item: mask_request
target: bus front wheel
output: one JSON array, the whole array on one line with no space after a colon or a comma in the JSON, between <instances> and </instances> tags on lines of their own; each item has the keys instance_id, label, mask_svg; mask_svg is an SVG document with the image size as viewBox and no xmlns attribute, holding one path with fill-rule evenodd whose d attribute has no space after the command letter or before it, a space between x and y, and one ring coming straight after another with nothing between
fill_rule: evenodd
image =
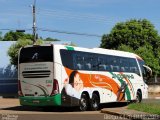
<instances>
[{"instance_id":1,"label":"bus front wheel","mask_svg":"<svg viewBox=\"0 0 160 120\"><path fill-rule=\"evenodd\" d=\"M141 91L137 91L136 100L136 101L134 102L139 103L142 101L142 95Z\"/></svg>"}]
</instances>

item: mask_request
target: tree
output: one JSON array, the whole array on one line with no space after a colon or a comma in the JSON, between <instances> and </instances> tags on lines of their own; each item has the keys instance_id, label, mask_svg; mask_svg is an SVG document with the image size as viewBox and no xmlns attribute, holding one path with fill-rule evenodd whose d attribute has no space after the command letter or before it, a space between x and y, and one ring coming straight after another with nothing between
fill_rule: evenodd
<instances>
[{"instance_id":1,"label":"tree","mask_svg":"<svg viewBox=\"0 0 160 120\"><path fill-rule=\"evenodd\" d=\"M3 41L16 41L20 39L33 39L33 36L30 34L26 34L22 32L18 32L11 31L7 32L4 36Z\"/></svg>"},{"instance_id":2,"label":"tree","mask_svg":"<svg viewBox=\"0 0 160 120\"><path fill-rule=\"evenodd\" d=\"M51 37L47 37L47 38L43 40L48 41L59 41L61 40L50 38Z\"/></svg>"},{"instance_id":3,"label":"tree","mask_svg":"<svg viewBox=\"0 0 160 120\"><path fill-rule=\"evenodd\" d=\"M2 41L3 40L2 33L1 31L0 33L0 41Z\"/></svg>"},{"instance_id":4,"label":"tree","mask_svg":"<svg viewBox=\"0 0 160 120\"><path fill-rule=\"evenodd\" d=\"M17 30L16 32L12 31L7 32L4 36L4 38L2 37L1 36L2 36L0 31L0 39L1 41L1 37L4 42L5 41L16 41L20 39L28 39L33 40L33 35L31 34L27 34L25 33L21 30ZM37 39L40 39L46 41L61 41L59 40L54 38L48 37L45 39L41 38L43 37L38 37L38 36L37 34Z\"/></svg>"},{"instance_id":5,"label":"tree","mask_svg":"<svg viewBox=\"0 0 160 120\"><path fill-rule=\"evenodd\" d=\"M139 47L135 52L143 58L148 66L152 67L152 69L153 69L155 74L158 74L160 69L159 60L156 58L155 57L153 49L153 47L149 45L150 46L144 45L146 46Z\"/></svg>"},{"instance_id":6,"label":"tree","mask_svg":"<svg viewBox=\"0 0 160 120\"><path fill-rule=\"evenodd\" d=\"M119 50L124 51L133 52L134 54L134 50L129 46L123 44L119 46L118 49Z\"/></svg>"},{"instance_id":7,"label":"tree","mask_svg":"<svg viewBox=\"0 0 160 120\"><path fill-rule=\"evenodd\" d=\"M8 55L10 56L10 63L16 66L17 68L18 62L18 53L20 48L25 46L28 45L32 45L33 43L33 41L28 39L19 39L15 44L11 45L11 46L8 51ZM38 40L37 39L36 44L41 44L44 42L42 40Z\"/></svg>"},{"instance_id":8,"label":"tree","mask_svg":"<svg viewBox=\"0 0 160 120\"><path fill-rule=\"evenodd\" d=\"M111 34L104 34L102 38L100 47L110 49L122 50L126 51L133 52L139 55L145 60L146 64L150 66L155 74L160 74L159 72L160 70L160 63L158 62L160 59L159 57L160 53L160 38L157 31L155 30L154 25L150 23L151 22L145 19L139 20L131 19L131 20L124 22L117 23L112 29L110 33Z\"/></svg>"}]
</instances>

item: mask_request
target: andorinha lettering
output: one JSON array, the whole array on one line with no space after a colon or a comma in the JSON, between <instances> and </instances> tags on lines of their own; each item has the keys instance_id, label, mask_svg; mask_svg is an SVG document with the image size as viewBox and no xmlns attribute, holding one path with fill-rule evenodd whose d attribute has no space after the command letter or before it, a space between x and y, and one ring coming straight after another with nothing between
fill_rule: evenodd
<instances>
[{"instance_id":1,"label":"andorinha lettering","mask_svg":"<svg viewBox=\"0 0 160 120\"><path fill-rule=\"evenodd\" d=\"M112 78L125 79L123 78L134 79L134 75L132 74L128 75L130 74L114 74L114 72Z\"/></svg>"},{"instance_id":2,"label":"andorinha lettering","mask_svg":"<svg viewBox=\"0 0 160 120\"><path fill-rule=\"evenodd\" d=\"M48 69L48 67L35 67L33 68L24 68L24 70L30 70L43 69Z\"/></svg>"}]
</instances>

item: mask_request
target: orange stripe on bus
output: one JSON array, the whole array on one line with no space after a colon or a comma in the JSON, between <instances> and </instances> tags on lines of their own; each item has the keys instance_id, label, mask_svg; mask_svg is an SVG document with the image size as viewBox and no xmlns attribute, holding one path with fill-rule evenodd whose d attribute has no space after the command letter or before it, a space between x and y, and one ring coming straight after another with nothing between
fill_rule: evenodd
<instances>
[{"instance_id":1,"label":"orange stripe on bus","mask_svg":"<svg viewBox=\"0 0 160 120\"><path fill-rule=\"evenodd\" d=\"M81 80L82 79L84 86L85 87L98 87L107 89L111 91L117 95L118 89L121 87L114 81L115 80L111 78L104 75L94 74L87 74L78 72L80 76ZM67 68L65 68L66 72L69 78L70 74L74 71Z\"/></svg>"}]
</instances>

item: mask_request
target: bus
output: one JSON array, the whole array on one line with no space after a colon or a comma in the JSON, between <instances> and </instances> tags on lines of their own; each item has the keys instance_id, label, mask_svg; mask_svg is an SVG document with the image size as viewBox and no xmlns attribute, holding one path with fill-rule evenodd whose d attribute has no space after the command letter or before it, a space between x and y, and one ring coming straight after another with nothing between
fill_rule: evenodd
<instances>
[{"instance_id":1,"label":"bus","mask_svg":"<svg viewBox=\"0 0 160 120\"><path fill-rule=\"evenodd\" d=\"M141 100L148 97L148 87L146 83L152 72L150 68L146 65L142 58L137 55L133 53L99 48L91 48L93 49L61 45L50 44L46 45L36 45L28 46L21 48L19 52L18 65L18 92L21 105L36 106L79 106L80 110L85 111L89 109L92 110L98 110L100 104L114 102L127 102L134 101L141 102Z\"/></svg>"}]
</instances>

